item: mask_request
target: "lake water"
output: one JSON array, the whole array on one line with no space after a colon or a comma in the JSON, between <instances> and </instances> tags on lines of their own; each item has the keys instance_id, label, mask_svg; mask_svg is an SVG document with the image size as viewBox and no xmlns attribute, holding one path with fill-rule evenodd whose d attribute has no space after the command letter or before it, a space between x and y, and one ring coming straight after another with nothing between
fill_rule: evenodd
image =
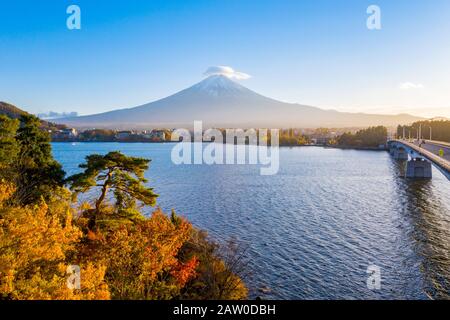
<instances>
[{"instance_id":1,"label":"lake water","mask_svg":"<svg viewBox=\"0 0 450 320\"><path fill-rule=\"evenodd\" d=\"M276 176L260 176L259 166L251 165L173 165L170 155L173 144L67 143L54 143L53 149L55 157L69 174L75 173L86 155L118 150L128 155L149 158L153 160L146 176L159 195L158 205L168 212L173 208L180 214L186 217L197 227L207 230L214 239L223 240L233 237L248 246L249 267L253 277L247 282L253 299L257 296L268 299L421 299L450 297L450 182L438 171L433 168L433 179L429 181L412 181L401 178L404 171L403 165L392 159L387 152L355 151L309 147L280 149L280 170ZM370 265L379 266L381 274L381 287L378 291L367 288L368 269ZM263 287L269 288L270 292L260 292Z\"/></svg>"}]
</instances>

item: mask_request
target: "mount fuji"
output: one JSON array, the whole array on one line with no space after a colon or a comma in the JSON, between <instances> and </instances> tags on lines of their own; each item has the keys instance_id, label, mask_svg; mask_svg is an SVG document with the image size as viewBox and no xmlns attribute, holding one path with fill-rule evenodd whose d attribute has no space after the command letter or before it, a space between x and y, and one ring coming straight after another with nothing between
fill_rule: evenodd
<instances>
[{"instance_id":1,"label":"mount fuji","mask_svg":"<svg viewBox=\"0 0 450 320\"><path fill-rule=\"evenodd\" d=\"M395 126L416 121L422 118L405 114L395 115L383 115L356 113L347 113L330 110L325 110L315 107L278 101L259 94L245 87L223 75L213 75L198 83L169 97L133 108L117 110L99 114L62 119L58 119L59 123L79 128L141 129L166 128L191 128L196 120L203 121L203 128L285 128L298 127L305 128L328 127L361 127L377 125Z\"/></svg>"}]
</instances>

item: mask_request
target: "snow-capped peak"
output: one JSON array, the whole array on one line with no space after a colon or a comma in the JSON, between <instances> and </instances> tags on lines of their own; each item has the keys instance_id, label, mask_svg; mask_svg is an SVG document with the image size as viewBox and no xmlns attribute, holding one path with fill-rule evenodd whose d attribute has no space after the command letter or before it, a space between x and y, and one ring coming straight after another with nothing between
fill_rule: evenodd
<instances>
[{"instance_id":1,"label":"snow-capped peak","mask_svg":"<svg viewBox=\"0 0 450 320\"><path fill-rule=\"evenodd\" d=\"M248 90L246 88L225 76L223 75L212 75L192 87L193 89L215 96L219 96L241 92Z\"/></svg>"}]
</instances>

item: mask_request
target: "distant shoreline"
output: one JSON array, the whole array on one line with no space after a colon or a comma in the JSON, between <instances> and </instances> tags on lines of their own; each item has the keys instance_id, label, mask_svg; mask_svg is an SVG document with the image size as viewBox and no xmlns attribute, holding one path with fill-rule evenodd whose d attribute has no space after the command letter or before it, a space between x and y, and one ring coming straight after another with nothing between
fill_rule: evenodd
<instances>
[{"instance_id":1,"label":"distant shoreline","mask_svg":"<svg viewBox=\"0 0 450 320\"><path fill-rule=\"evenodd\" d=\"M150 144L164 144L173 143L177 143L179 142L167 141L160 141L156 142L146 141L51 141L51 143L64 143L68 144L79 143L118 143L131 144L135 143Z\"/></svg>"},{"instance_id":2,"label":"distant shoreline","mask_svg":"<svg viewBox=\"0 0 450 320\"><path fill-rule=\"evenodd\" d=\"M383 148L371 147L344 146L329 145L281 145L278 147L287 148L310 147L319 147L327 149L336 149L349 150L370 151L388 151L387 147ZM141 144L175 144L180 142L174 141L161 141L157 142L141 141L52 141L51 143L71 144L76 143L106 143ZM204 141L201 143L210 143L212 142ZM195 142L190 142L193 143Z\"/></svg>"},{"instance_id":3,"label":"distant shoreline","mask_svg":"<svg viewBox=\"0 0 450 320\"><path fill-rule=\"evenodd\" d=\"M374 147L366 147L348 146L334 146L328 145L330 146L325 146L323 147L336 149L351 150L370 151L386 151L389 149L386 147L382 148Z\"/></svg>"}]
</instances>

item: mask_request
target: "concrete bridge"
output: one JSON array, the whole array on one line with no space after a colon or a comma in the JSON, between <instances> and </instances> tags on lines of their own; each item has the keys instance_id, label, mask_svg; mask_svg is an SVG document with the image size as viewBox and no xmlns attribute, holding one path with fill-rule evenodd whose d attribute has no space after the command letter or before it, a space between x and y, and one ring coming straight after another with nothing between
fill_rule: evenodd
<instances>
[{"instance_id":1,"label":"concrete bridge","mask_svg":"<svg viewBox=\"0 0 450 320\"><path fill-rule=\"evenodd\" d=\"M417 178L428 179L432 178L432 173L431 166L433 165L437 168L450 180L450 143L426 140L414 140L392 139L388 141L389 150L392 156L396 159L402 161L407 161L406 178Z\"/></svg>"}]
</instances>

